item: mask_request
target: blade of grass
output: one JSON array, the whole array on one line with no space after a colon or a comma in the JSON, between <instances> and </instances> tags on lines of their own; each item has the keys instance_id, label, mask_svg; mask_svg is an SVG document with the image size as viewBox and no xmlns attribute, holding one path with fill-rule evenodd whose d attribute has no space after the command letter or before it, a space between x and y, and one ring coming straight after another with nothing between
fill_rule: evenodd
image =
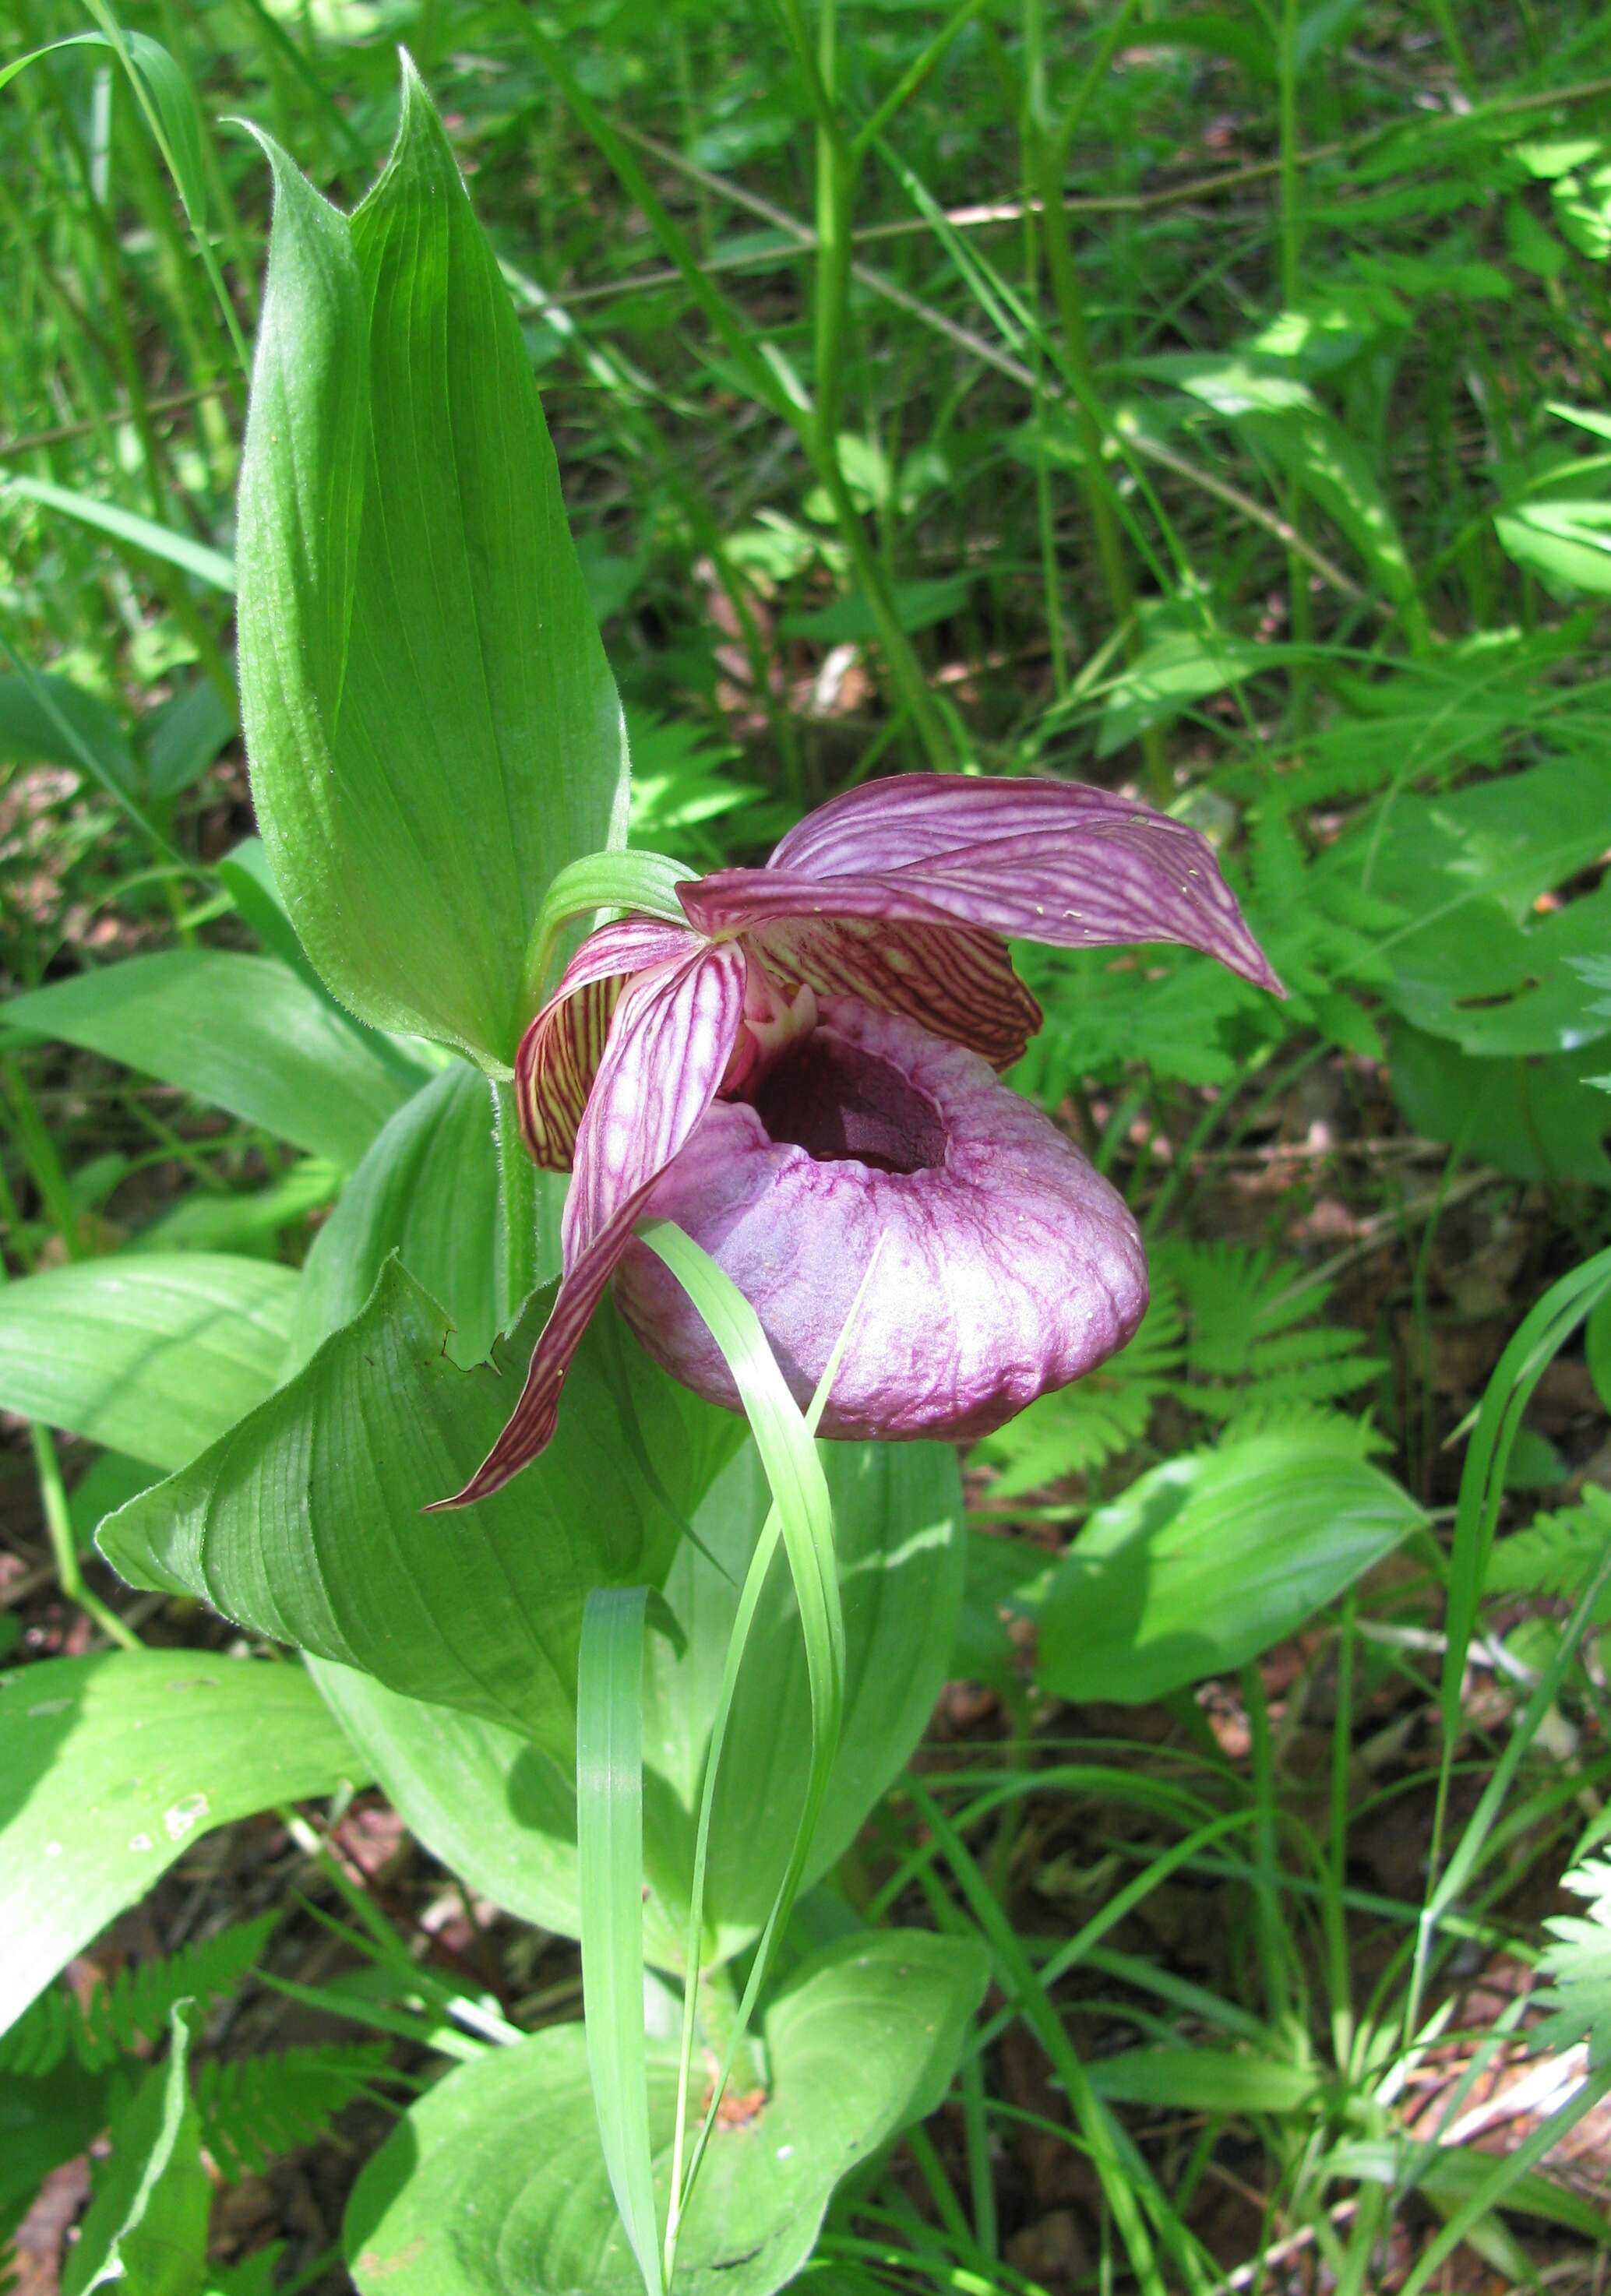
<instances>
[{"instance_id":1,"label":"blade of grass","mask_svg":"<svg viewBox=\"0 0 1611 2296\"><path fill-rule=\"evenodd\" d=\"M1038 2039L1066 2097L1097 2175L1106 2203L1126 2247L1130 2267L1146 2296L1165 2296L1166 2286L1139 2202L1142 2190L1158 2205L1155 2211L1179 2264L1188 2286L1202 2288L1205 2277L1186 2233L1153 2185L1151 2177L1095 2093L1041 1978L975 1861L945 1811L915 1776L907 1784L925 1826L938 1845L990 1950L999 1981Z\"/></svg>"},{"instance_id":2,"label":"blade of grass","mask_svg":"<svg viewBox=\"0 0 1611 2296\"><path fill-rule=\"evenodd\" d=\"M233 595L235 572L230 558L152 520L55 483L13 473L0 482L4 493L29 498L177 567L216 589Z\"/></svg>"},{"instance_id":3,"label":"blade of grass","mask_svg":"<svg viewBox=\"0 0 1611 2296\"><path fill-rule=\"evenodd\" d=\"M1465 1830L1459 1845L1445 1868L1443 1857L1455 1752L1461 1727L1461 1693L1470 1643L1475 1633L1488 1556L1504 1494L1506 1469L1523 1414L1541 1374L1600 1299L1611 1292L1611 1250L1606 1249L1558 1281L1527 1315L1501 1356L1479 1407L1463 1471L1451 1553L1445 1654L1440 1696L1443 1745L1429 1858L1429 1893L1418 1924L1403 2028L1407 2038L1416 2032L1433 1945L1440 1922L1468 1877L1499 1806L1493 1789L1508 1781L1546 1708L1537 1702L1545 1685L1559 1679L1552 1664L1529 1704L1528 1716L1539 1709L1530 1729L1525 1718L1513 1732L1490 1786Z\"/></svg>"},{"instance_id":4,"label":"blade of grass","mask_svg":"<svg viewBox=\"0 0 1611 2296\"><path fill-rule=\"evenodd\" d=\"M792 1910L838 1746L845 1661L830 1509L823 1533L813 1518L793 1513L786 1498L789 1466L798 1466L813 1494L822 1473L813 1438L877 1261L875 1252L807 1413L801 1417L787 1391L752 1308L717 1266L670 1223L653 1223L639 1231L686 1287L723 1350L755 1425L755 1405L760 1405L773 1447L785 1435L790 1447L776 1474L758 1431L756 1436L774 1497L748 1568L729 1639L704 1767L689 1906L681 2056L664 2264L668 2284L673 2273L678 2233L735 2056L744 2040L776 1941ZM766 1923L701 2129L684 2170L687 2102L703 1940L704 1886L717 1779L742 1661L764 1587L780 1542L784 1544L794 1578L811 1687L813 1736L806 1792L788 1863ZM812 1570L824 1572L831 1602L828 1646L815 1648L808 1606ZM818 1706L818 1670L833 1672Z\"/></svg>"},{"instance_id":5,"label":"blade of grass","mask_svg":"<svg viewBox=\"0 0 1611 2296\"><path fill-rule=\"evenodd\" d=\"M193 94L183 70L165 48L147 36L127 31L103 0L84 0L85 5L123 67L144 118L177 191L204 271L218 304L242 375L250 371L250 355L207 228L207 189L202 160L201 132Z\"/></svg>"},{"instance_id":6,"label":"blade of grass","mask_svg":"<svg viewBox=\"0 0 1611 2296\"><path fill-rule=\"evenodd\" d=\"M876 627L899 701L911 718L933 767L944 771L958 763L958 729L930 693L919 661L896 614L882 566L869 541L840 465L836 427L785 373L774 345L757 341L746 320L712 283L691 245L653 190L632 152L582 88L561 52L524 10L509 0L505 13L555 78L568 104L648 221L657 239L742 373L755 399L795 430L828 497ZM841 299L847 276L849 217L842 168L835 163L828 180L830 226L818 261L835 266L831 293ZM836 354L830 346L842 340L842 326L831 335L827 365L838 396ZM827 102L815 69L805 74L817 104Z\"/></svg>"},{"instance_id":7,"label":"blade of grass","mask_svg":"<svg viewBox=\"0 0 1611 2296\"><path fill-rule=\"evenodd\" d=\"M581 1630L577 1703L577 1803L582 1962L587 2054L601 2145L618 2210L649 2296L660 2296L662 2283L649 2123L644 2001L642 1689L646 1589L596 1589L588 1597Z\"/></svg>"}]
</instances>

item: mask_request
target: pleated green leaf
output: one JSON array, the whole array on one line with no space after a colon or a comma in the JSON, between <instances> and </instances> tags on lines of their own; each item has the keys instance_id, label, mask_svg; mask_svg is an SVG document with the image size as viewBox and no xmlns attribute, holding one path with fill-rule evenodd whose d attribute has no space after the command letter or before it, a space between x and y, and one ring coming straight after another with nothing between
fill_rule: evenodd
<instances>
[{"instance_id":1,"label":"pleated green leaf","mask_svg":"<svg viewBox=\"0 0 1611 2296\"><path fill-rule=\"evenodd\" d=\"M945 1679L963 1560L960 1488L955 1453L945 1446L834 1444L823 1447L846 1611L847 1676L843 1728L805 1876L809 1883L841 1857L916 1743ZM573 1763L475 1715L400 1696L348 1668L315 1663L311 1669L336 1714L416 1836L473 1888L523 1918L572 1937L581 1932ZM754 1447L745 1443L691 1518L714 1563L684 1540L662 1587L683 1641L651 1634L645 1666L645 1950L652 1964L672 1972L681 1968L692 1867L694 1816L739 1587L771 1500ZM792 1588L781 1562L773 1571L751 1636L752 1660L741 1679L719 1789L705 1885L708 1951L725 1957L753 1939L774 1899L801 1808L810 1756L809 1684Z\"/></svg>"},{"instance_id":2,"label":"pleated green leaf","mask_svg":"<svg viewBox=\"0 0 1611 2296\"><path fill-rule=\"evenodd\" d=\"M256 805L276 876L308 952L332 988L366 1020L460 1044L492 1067L509 1062L528 1013L523 974L547 882L569 861L624 840L626 764L620 709L566 525L556 470L524 345L493 254L473 215L444 131L413 70L406 67L399 135L384 175L349 222L325 205L267 140L277 201L242 481L239 561L241 679Z\"/></svg>"},{"instance_id":3,"label":"pleated green leaf","mask_svg":"<svg viewBox=\"0 0 1611 2296\"><path fill-rule=\"evenodd\" d=\"M807 2262L832 2190L862 2159L941 2102L986 1980L983 1956L973 1941L891 1931L838 1943L801 1966L772 2003L763 2026L771 2092L745 2122L715 2131L678 2247L678 2296L770 2296ZM358 2177L344 2231L349 2267L365 2296L637 2296L642 2279L619 2223L591 2112L583 2031L570 2024L458 2068L418 2103ZM651 2135L662 2208L677 2078L674 2055L651 2042L648 2055Z\"/></svg>"},{"instance_id":4,"label":"pleated green leaf","mask_svg":"<svg viewBox=\"0 0 1611 2296\"><path fill-rule=\"evenodd\" d=\"M62 1038L171 1084L347 1170L355 1168L381 1127L425 1080L426 1071L399 1048L360 1028L286 967L271 958L190 947L142 955L13 998L5 1010L8 1021L38 1037Z\"/></svg>"},{"instance_id":5,"label":"pleated green leaf","mask_svg":"<svg viewBox=\"0 0 1611 2296\"><path fill-rule=\"evenodd\" d=\"M1361 1457L1360 1431L1348 1423L1316 1417L1286 1432L1273 1430L1185 1455L1147 1472L1120 1497L1095 1513L1054 1573L1040 1611L1039 1678L1045 1687L1068 1699L1141 1703L1238 1666L1291 1633L1400 1544L1426 1518L1404 1488Z\"/></svg>"},{"instance_id":6,"label":"pleated green leaf","mask_svg":"<svg viewBox=\"0 0 1611 2296\"><path fill-rule=\"evenodd\" d=\"M0 2030L10 2025L54 1973L123 1909L146 1895L169 1865L206 1831L267 1808L365 1782L368 1773L299 1666L249 1663L197 1652L136 1652L37 1661L0 1677L0 1927L7 1944L0 1964Z\"/></svg>"},{"instance_id":7,"label":"pleated green leaf","mask_svg":"<svg viewBox=\"0 0 1611 2296\"><path fill-rule=\"evenodd\" d=\"M381 1131L315 1242L306 1263L294 1319L293 1353L304 1362L327 1336L362 1311L386 1259L393 1252L446 1311L454 1327L448 1351L465 1368L482 1361L509 1310L500 1293L502 1219L492 1094L483 1076L457 1060L393 1116ZM546 1284L559 1274L558 1225L565 1183L562 1176L538 1175L538 1201L546 1218L538 1246L538 1278Z\"/></svg>"},{"instance_id":8,"label":"pleated green leaf","mask_svg":"<svg viewBox=\"0 0 1611 2296\"><path fill-rule=\"evenodd\" d=\"M298 1278L293 1271L259 1259L201 1251L119 1253L46 1270L0 1288L0 1407L95 1440L168 1473L187 1463L267 1397L286 1356Z\"/></svg>"},{"instance_id":9,"label":"pleated green leaf","mask_svg":"<svg viewBox=\"0 0 1611 2296\"><path fill-rule=\"evenodd\" d=\"M198 1596L245 1627L375 1676L391 1689L481 1715L535 1739L569 1760L574 1734L577 1646L585 1597L595 1587L658 1582L678 1535L621 1439L607 1321L601 1321L571 1374L560 1435L541 1459L497 1496L449 1519L420 1511L463 1485L495 1439L553 1295L539 1292L507 1345L478 1370L463 1372L447 1356L448 1317L396 1260L389 1262L365 1312L326 1343L299 1375L179 1475L132 1502L101 1528L102 1552L134 1584ZM667 1491L691 1505L709 1469L695 1435L710 1407L684 1408L681 1390L640 1358L631 1394Z\"/></svg>"}]
</instances>

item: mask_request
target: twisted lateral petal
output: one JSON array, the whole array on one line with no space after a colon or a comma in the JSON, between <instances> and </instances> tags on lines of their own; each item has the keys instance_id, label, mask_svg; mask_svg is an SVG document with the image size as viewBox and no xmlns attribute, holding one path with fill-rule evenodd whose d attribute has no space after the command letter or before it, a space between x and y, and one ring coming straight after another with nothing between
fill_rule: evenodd
<instances>
[{"instance_id":1,"label":"twisted lateral petal","mask_svg":"<svg viewBox=\"0 0 1611 2296\"><path fill-rule=\"evenodd\" d=\"M524 1032L515 1060L515 1095L522 1138L537 1164L561 1172L571 1167L577 1132L604 1049L612 1017L626 976L689 955L694 938L686 928L644 918L630 918L602 927L588 937L567 968L555 992Z\"/></svg>"},{"instance_id":2,"label":"twisted lateral petal","mask_svg":"<svg viewBox=\"0 0 1611 2296\"><path fill-rule=\"evenodd\" d=\"M565 1272L514 1413L491 1451L466 1488L438 1507L464 1506L497 1490L545 1448L553 1435L563 1383L580 1337L631 1238L632 1229L662 1172L697 1128L721 1081L742 1021L746 958L736 945L695 951L633 981L621 997L576 1141L575 1179L567 1205L563 1239Z\"/></svg>"},{"instance_id":3,"label":"twisted lateral petal","mask_svg":"<svg viewBox=\"0 0 1611 2296\"><path fill-rule=\"evenodd\" d=\"M827 1362L876 1246L877 1273L858 1312L820 1428L837 1438L972 1439L996 1428L1039 1395L1082 1375L1127 1342L1144 1313L1148 1291L1141 1239L1122 1199L1040 1111L1002 1086L979 1057L845 998L830 1001L804 1054L813 1073L791 1102L785 1075L767 1104L716 1103L653 1190L649 1209L685 1227L751 1300L795 1397L809 1398ZM652 1252L634 1244L620 1266L615 1299L649 1353L697 1393L737 1408L731 1376L683 1292Z\"/></svg>"},{"instance_id":4,"label":"twisted lateral petal","mask_svg":"<svg viewBox=\"0 0 1611 2296\"><path fill-rule=\"evenodd\" d=\"M820 996L852 996L868 1006L910 1020L944 1039L965 1046L1003 1070L1019 1058L1043 1018L1039 1004L1015 974L1006 944L995 934L949 925L940 927L853 918L789 917L761 926L748 937L767 972L787 985L804 983Z\"/></svg>"},{"instance_id":5,"label":"twisted lateral petal","mask_svg":"<svg viewBox=\"0 0 1611 2296\"><path fill-rule=\"evenodd\" d=\"M1259 986L1280 992L1280 985L1244 922L1207 840L1188 825L1100 791L1044 781L990 782L918 775L868 785L820 808L782 841L765 869L722 871L677 890L695 927L710 933L752 931L785 917L859 918L967 926L1067 947L1166 939L1200 949Z\"/></svg>"}]
</instances>

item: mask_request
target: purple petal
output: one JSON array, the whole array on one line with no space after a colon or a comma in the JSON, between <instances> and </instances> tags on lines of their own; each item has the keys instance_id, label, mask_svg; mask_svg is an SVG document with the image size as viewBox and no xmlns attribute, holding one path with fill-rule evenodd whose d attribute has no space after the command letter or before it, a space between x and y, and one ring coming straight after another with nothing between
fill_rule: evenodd
<instances>
[{"instance_id":1,"label":"purple petal","mask_svg":"<svg viewBox=\"0 0 1611 2296\"><path fill-rule=\"evenodd\" d=\"M641 918L629 918L602 927L588 936L567 968L555 992L525 1030L515 1059L515 1095L522 1138L534 1160L545 1169L563 1171L571 1168L577 1133L607 1038L611 1020L626 977L688 955L693 938L685 928Z\"/></svg>"},{"instance_id":2,"label":"purple petal","mask_svg":"<svg viewBox=\"0 0 1611 2296\"><path fill-rule=\"evenodd\" d=\"M677 889L690 922L707 934L751 930L782 918L824 917L958 924L1070 947L1155 940L1173 941L1202 950L1261 987L1285 993L1242 918L1211 847L1200 832L1153 810L1084 785L1030 779L992 782L947 775L914 775L867 785L827 804L785 836L765 869L721 871Z\"/></svg>"},{"instance_id":3,"label":"purple petal","mask_svg":"<svg viewBox=\"0 0 1611 2296\"><path fill-rule=\"evenodd\" d=\"M506 1428L468 1485L440 1508L466 1505L498 1489L545 1448L554 1431L563 1381L579 1342L657 1182L705 1115L726 1070L742 1021L746 958L736 944L696 950L631 982L619 1003L576 1141L575 1174L564 1222L564 1273L552 1315L538 1343L521 1398Z\"/></svg>"},{"instance_id":4,"label":"purple petal","mask_svg":"<svg viewBox=\"0 0 1611 2296\"><path fill-rule=\"evenodd\" d=\"M1001 1085L982 1060L900 1020L835 998L800 1054L793 1083L785 1062L755 1105L718 1103L650 1195L650 1212L676 1220L718 1260L753 1304L795 1396L804 1402L825 1367L876 1247L881 1256L834 1387L821 1431L843 1438L970 1439L1001 1424L1040 1394L1081 1376L1127 1342L1146 1308L1147 1279L1139 1236L1122 1200L1042 1114ZM711 1400L738 1406L727 1370L682 1292L653 1253L636 1244L621 1262L615 1297L647 1349L678 1377Z\"/></svg>"},{"instance_id":5,"label":"purple petal","mask_svg":"<svg viewBox=\"0 0 1611 2296\"><path fill-rule=\"evenodd\" d=\"M1083 817L1127 817L1141 810L1130 800L1091 785L1032 777L990 780L953 775L912 774L870 782L822 805L785 834L772 854L769 865L817 876L861 873L906 866L1003 836L1062 831Z\"/></svg>"},{"instance_id":6,"label":"purple petal","mask_svg":"<svg viewBox=\"0 0 1611 2296\"><path fill-rule=\"evenodd\" d=\"M1042 1021L1040 1007L1015 973L1006 944L997 935L949 925L940 927L850 919L784 918L758 929L749 939L768 972L788 985L805 982L819 996L852 996L874 1008L908 1019L933 1033L966 1046L1000 1070L1014 1064Z\"/></svg>"}]
</instances>

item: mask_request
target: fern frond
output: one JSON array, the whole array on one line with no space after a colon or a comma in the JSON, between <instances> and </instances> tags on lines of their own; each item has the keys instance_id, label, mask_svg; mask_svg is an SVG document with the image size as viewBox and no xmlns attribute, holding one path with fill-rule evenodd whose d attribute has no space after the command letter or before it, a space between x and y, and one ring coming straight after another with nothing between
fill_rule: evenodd
<instances>
[{"instance_id":1,"label":"fern frond","mask_svg":"<svg viewBox=\"0 0 1611 2296\"><path fill-rule=\"evenodd\" d=\"M1529 1526L1499 1540L1491 1550L1484 1581L1485 1593L1503 1592L1574 1598L1603 1559L1611 1538L1611 1493L1595 1485L1585 1485L1580 1500L1571 1506L1538 1515ZM1611 1625L1611 1588L1605 1590L1595 1606L1593 1624Z\"/></svg>"},{"instance_id":2,"label":"fern frond","mask_svg":"<svg viewBox=\"0 0 1611 2296\"><path fill-rule=\"evenodd\" d=\"M1374 1382L1385 1367L1385 1359L1350 1354L1344 1361L1297 1365L1280 1374L1237 1385L1221 1386L1201 1383L1175 1390L1190 1407L1227 1427L1234 1423L1238 1432L1245 1431L1248 1422L1286 1414L1297 1406L1335 1403ZM1351 1343L1355 1334L1338 1334Z\"/></svg>"},{"instance_id":3,"label":"fern frond","mask_svg":"<svg viewBox=\"0 0 1611 2296\"><path fill-rule=\"evenodd\" d=\"M1321 1286L1295 1296L1291 1263L1278 1261L1273 1250L1223 1242L1193 1242L1177 1239L1165 1242L1155 1258L1177 1284L1188 1323L1188 1365L1194 1374L1232 1375L1246 1372L1255 1344L1324 1308L1328 1292Z\"/></svg>"},{"instance_id":4,"label":"fern frond","mask_svg":"<svg viewBox=\"0 0 1611 2296\"><path fill-rule=\"evenodd\" d=\"M321 2136L346 2107L362 2095L383 2103L374 2087L376 2081L391 2076L389 2046L383 2042L322 2045L229 2060L208 2059L196 2067L193 2086L206 2149L226 2179L263 2172L270 2158Z\"/></svg>"},{"instance_id":5,"label":"fern frond","mask_svg":"<svg viewBox=\"0 0 1611 2296\"><path fill-rule=\"evenodd\" d=\"M1188 1407L1225 1425L1255 1415L1262 1422L1301 1406L1329 1404L1370 1385L1384 1369L1383 1359L1361 1351L1361 1334L1345 1327L1314 1323L1329 1297L1329 1286L1294 1289L1292 1267L1270 1250L1223 1242L1195 1243L1175 1242L1159 1253L1179 1286L1188 1319L1187 1376L1170 1389Z\"/></svg>"},{"instance_id":6,"label":"fern frond","mask_svg":"<svg viewBox=\"0 0 1611 2296\"><path fill-rule=\"evenodd\" d=\"M155 2040L166 2031L173 2005L187 1997L199 2001L226 1997L260 1957L279 1917L272 1913L226 1928L210 1938L121 1972L110 1986L99 1984L83 2006L60 1985L39 1997L0 2040L0 2070L36 2076L50 2071L71 2052L89 2071L103 2070L134 2049L138 2040Z\"/></svg>"},{"instance_id":7,"label":"fern frond","mask_svg":"<svg viewBox=\"0 0 1611 2296\"><path fill-rule=\"evenodd\" d=\"M1318 1455L1340 1456L1365 1462L1392 1447L1392 1439L1368 1416L1328 1409L1324 1404L1279 1399L1265 1402L1252 1398L1235 1414L1234 1431L1237 1439L1267 1436L1305 1445Z\"/></svg>"},{"instance_id":8,"label":"fern frond","mask_svg":"<svg viewBox=\"0 0 1611 2296\"><path fill-rule=\"evenodd\" d=\"M1070 951L1029 947L1015 955L1024 979L1044 1005L1048 1020L1013 1075L1014 1086L1053 1111L1086 1078L1112 1078L1140 1062L1155 1076L1195 1086L1231 1084L1240 1071L1231 1046L1234 1034L1257 1009L1259 993L1222 969L1194 956L1148 951L1144 962L1107 950Z\"/></svg>"},{"instance_id":9,"label":"fern frond","mask_svg":"<svg viewBox=\"0 0 1611 2296\"><path fill-rule=\"evenodd\" d=\"M1611 2063L1611 1856L1589 1858L1565 1874L1562 1886L1587 1902L1586 1915L1554 1915L1545 1923L1553 1938L1540 1957L1540 1972L1556 1980L1540 1997L1540 2005L1552 2012L1529 2038L1537 2047L1563 2050L1586 2040L1591 2070Z\"/></svg>"},{"instance_id":10,"label":"fern frond","mask_svg":"<svg viewBox=\"0 0 1611 2296\"><path fill-rule=\"evenodd\" d=\"M1111 1382L1099 1372L1073 1386L1040 1398L1001 1431L984 1439L978 1455L999 1464L1001 1471L991 1485L991 1497L1004 1501L1048 1488L1073 1475L1087 1472L1135 1445L1145 1433L1157 1390L1155 1384Z\"/></svg>"},{"instance_id":11,"label":"fern frond","mask_svg":"<svg viewBox=\"0 0 1611 2296\"><path fill-rule=\"evenodd\" d=\"M1289 989L1303 1000L1327 996L1344 986L1363 989L1382 987L1392 971L1378 945L1385 929L1401 921L1398 910L1365 894L1353 877L1333 867L1327 856L1311 858L1290 809L1291 791L1284 787L1265 795L1250 811L1247 908L1250 922Z\"/></svg>"},{"instance_id":12,"label":"fern frond","mask_svg":"<svg viewBox=\"0 0 1611 2296\"><path fill-rule=\"evenodd\" d=\"M733 778L730 768L742 754L734 743L718 739L694 722L665 719L630 705L626 711L632 766L632 841L641 847L667 849L689 857L707 860L724 858L720 840L711 837L705 825L755 806L765 795L756 785Z\"/></svg>"}]
</instances>

